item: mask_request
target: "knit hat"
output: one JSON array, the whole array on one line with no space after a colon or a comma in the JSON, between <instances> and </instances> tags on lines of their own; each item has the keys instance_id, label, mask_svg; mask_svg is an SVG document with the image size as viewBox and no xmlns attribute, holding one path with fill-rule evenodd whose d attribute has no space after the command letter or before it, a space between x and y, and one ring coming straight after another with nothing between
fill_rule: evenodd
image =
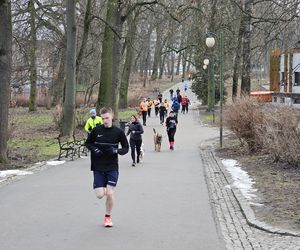
<instances>
[{"instance_id":1,"label":"knit hat","mask_svg":"<svg viewBox=\"0 0 300 250\"><path fill-rule=\"evenodd\" d=\"M90 111L90 115L92 115L96 116L96 109L91 109Z\"/></svg>"}]
</instances>

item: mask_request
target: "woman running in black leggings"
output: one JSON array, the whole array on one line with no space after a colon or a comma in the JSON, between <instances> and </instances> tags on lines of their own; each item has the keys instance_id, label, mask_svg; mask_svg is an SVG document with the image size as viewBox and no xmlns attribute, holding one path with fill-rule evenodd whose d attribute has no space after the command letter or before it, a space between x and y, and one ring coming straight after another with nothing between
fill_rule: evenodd
<instances>
[{"instance_id":1,"label":"woman running in black leggings","mask_svg":"<svg viewBox=\"0 0 300 250\"><path fill-rule=\"evenodd\" d=\"M168 138L169 138L170 148L172 150L174 150L174 138L176 131L176 127L178 123L177 117L175 115L173 111L172 110L169 114L168 118L166 119L166 123Z\"/></svg>"},{"instance_id":2,"label":"woman running in black leggings","mask_svg":"<svg viewBox=\"0 0 300 250\"><path fill-rule=\"evenodd\" d=\"M135 167L136 163L139 163L140 161L140 156L142 141L143 128L141 124L139 122L137 117L133 115L132 115L130 119L131 119L131 124L129 125L129 129L127 133L127 137L130 133L130 139L129 143L131 148L131 152L132 162L133 160L132 166ZM135 150L137 153L137 158L135 161Z\"/></svg>"}]
</instances>

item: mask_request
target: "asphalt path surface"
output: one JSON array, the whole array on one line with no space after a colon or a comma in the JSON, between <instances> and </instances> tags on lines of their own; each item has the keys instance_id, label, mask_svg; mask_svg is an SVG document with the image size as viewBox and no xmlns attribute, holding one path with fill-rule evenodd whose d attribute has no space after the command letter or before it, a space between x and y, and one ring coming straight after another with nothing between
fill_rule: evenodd
<instances>
[{"instance_id":1,"label":"asphalt path surface","mask_svg":"<svg viewBox=\"0 0 300 250\"><path fill-rule=\"evenodd\" d=\"M161 249L223 249L224 245L219 232L210 203L198 146L202 141L218 136L217 130L212 128L200 126L197 117L197 111L192 111L187 115L180 114L178 128L175 137L175 151L169 151L165 127L159 124L159 118L155 118L152 110L152 116L147 122L144 135L144 143L145 155L144 162L136 167L131 167L130 153L120 157L120 173L118 185L116 189L116 200L112 215L114 228L103 228L103 222L105 211L104 200L97 199L92 188L92 175L89 158L75 160L48 169L29 176L0 188L0 249L6 250L15 249L29 250L38 249ZM163 134L162 152L155 152L153 142L153 128ZM194 103L195 98L188 89L187 94ZM165 97L170 96L166 92Z\"/></svg>"}]
</instances>

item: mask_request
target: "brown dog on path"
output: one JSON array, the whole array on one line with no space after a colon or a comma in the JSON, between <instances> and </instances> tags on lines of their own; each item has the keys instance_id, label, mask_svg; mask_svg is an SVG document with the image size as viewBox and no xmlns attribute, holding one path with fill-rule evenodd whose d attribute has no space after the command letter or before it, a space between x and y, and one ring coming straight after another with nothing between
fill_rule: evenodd
<instances>
[{"instance_id":1,"label":"brown dog on path","mask_svg":"<svg viewBox=\"0 0 300 250\"><path fill-rule=\"evenodd\" d=\"M154 137L154 141L155 151L159 152L161 151L162 135L156 132L156 131L153 127Z\"/></svg>"}]
</instances>

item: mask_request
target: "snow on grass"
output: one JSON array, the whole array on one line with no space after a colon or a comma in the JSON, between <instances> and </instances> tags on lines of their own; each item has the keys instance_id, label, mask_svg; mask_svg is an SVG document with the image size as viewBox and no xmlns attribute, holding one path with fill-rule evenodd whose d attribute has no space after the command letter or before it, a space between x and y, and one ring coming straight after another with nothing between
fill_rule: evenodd
<instances>
[{"instance_id":1,"label":"snow on grass","mask_svg":"<svg viewBox=\"0 0 300 250\"><path fill-rule=\"evenodd\" d=\"M22 176L32 174L34 173L28 171L14 170L3 170L5 171L0 171L0 178L3 178L13 176Z\"/></svg>"},{"instance_id":2,"label":"snow on grass","mask_svg":"<svg viewBox=\"0 0 300 250\"><path fill-rule=\"evenodd\" d=\"M47 161L47 165L52 165L53 166L60 165L65 163L65 161Z\"/></svg>"},{"instance_id":3,"label":"snow on grass","mask_svg":"<svg viewBox=\"0 0 300 250\"><path fill-rule=\"evenodd\" d=\"M230 159L223 159L222 162L226 169L231 175L234 182L233 181L233 186L237 187L241 192L246 199L251 200L251 199L256 197L256 195L252 193L256 191L257 190L253 188L253 184L256 182L248 175L248 173L242 169L241 168L236 160Z\"/></svg>"}]
</instances>

